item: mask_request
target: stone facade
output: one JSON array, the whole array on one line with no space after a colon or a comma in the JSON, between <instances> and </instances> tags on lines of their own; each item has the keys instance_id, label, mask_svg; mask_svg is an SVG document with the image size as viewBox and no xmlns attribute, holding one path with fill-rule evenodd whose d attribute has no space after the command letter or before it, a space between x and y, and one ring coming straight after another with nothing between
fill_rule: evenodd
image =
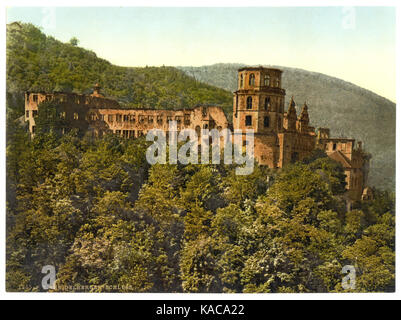
<instances>
[{"instance_id":1,"label":"stone facade","mask_svg":"<svg viewBox=\"0 0 401 320\"><path fill-rule=\"evenodd\" d=\"M284 112L285 90L281 88L281 80L282 70L259 67L257 68L244 68L239 70L238 79L238 90L234 92L233 113L233 120L234 128L243 131L252 129L255 133L255 157L259 164L263 165L267 165L272 168L280 168L290 163L298 160L302 160L309 156L316 146L316 138L315 129L309 126L308 106L305 104L299 117L297 117L294 100L292 98L287 112Z\"/></svg>"},{"instance_id":2,"label":"stone facade","mask_svg":"<svg viewBox=\"0 0 401 320\"><path fill-rule=\"evenodd\" d=\"M355 139L339 138L330 138L330 130L326 128L319 128L318 133L317 148L325 151L330 158L342 164L346 175L346 180L349 198L355 200L361 199L362 194L367 185L367 181L369 170L369 164L370 156L362 150L362 142L358 142L355 146ZM369 197L362 197L362 200L367 200Z\"/></svg>"},{"instance_id":3,"label":"stone facade","mask_svg":"<svg viewBox=\"0 0 401 320\"><path fill-rule=\"evenodd\" d=\"M373 197L370 193L362 196L363 191L366 190L369 167L369 157L362 149L361 143L355 144L355 139L331 138L329 128L319 128L317 132L309 123L308 107L306 103L302 106L302 110L298 116L295 102L292 97L286 112L284 109L285 91L281 86L282 71L278 69L259 67L247 67L238 70L238 90L234 92L233 111L233 129L242 131L244 141L246 130L254 130L254 142L255 158L260 165L265 165L271 168L281 168L290 163L308 158L315 149L325 150L328 156L343 165L345 171L349 200L356 201ZM62 108L62 115L68 122L70 126L91 131L98 136L108 132L128 138L135 138L145 135L152 129L160 129L168 133L170 121L177 120L177 132L186 128L193 129L199 134L201 129L229 129L229 123L222 109L217 106L201 106L190 109L172 110L140 109L123 109L117 101L105 98L100 91L100 86L96 83L92 95L84 95L69 93L36 93L26 92L25 97L25 119L29 124L29 130L34 137L35 131L35 120L39 104L45 101L56 101Z\"/></svg>"},{"instance_id":4,"label":"stone facade","mask_svg":"<svg viewBox=\"0 0 401 320\"><path fill-rule=\"evenodd\" d=\"M147 134L150 129L159 129L167 132L169 127L169 121L177 120L177 131L188 128L193 129L200 133L201 128L208 129L216 129L220 130L228 127L228 121L222 109L216 106L200 106L192 109L170 110L142 109L124 109L114 100L104 98L100 93L100 88L97 84L94 89L94 93L90 95L82 95L70 93L55 93L51 94L43 93L33 93L27 92L25 95L25 119L29 124L29 130L33 136L36 130L35 123L35 117L37 116L39 104L46 101L56 101L64 111L62 116L67 120L71 127L92 131L95 135L99 136L105 133L112 133L121 135L127 138L136 138Z\"/></svg>"},{"instance_id":5,"label":"stone facade","mask_svg":"<svg viewBox=\"0 0 401 320\"><path fill-rule=\"evenodd\" d=\"M255 131L255 157L259 164L268 166L272 168L281 168L290 163L307 158L317 148L325 151L329 157L343 165L346 175L347 195L350 200L356 201L361 199L362 193L367 184L367 180L369 169L369 156L363 151L361 141L355 146L355 139L331 138L329 129L320 127L316 135L314 127L310 126L309 121L308 107L306 103L302 106L302 110L298 117L295 102L292 97L287 110L284 110L285 91L281 86L281 79L282 71L277 69L258 67L239 68L238 75L238 90L234 92L233 111L233 121L234 129L238 129L243 131L251 129ZM370 195L363 198L368 199Z\"/></svg>"}]
</instances>

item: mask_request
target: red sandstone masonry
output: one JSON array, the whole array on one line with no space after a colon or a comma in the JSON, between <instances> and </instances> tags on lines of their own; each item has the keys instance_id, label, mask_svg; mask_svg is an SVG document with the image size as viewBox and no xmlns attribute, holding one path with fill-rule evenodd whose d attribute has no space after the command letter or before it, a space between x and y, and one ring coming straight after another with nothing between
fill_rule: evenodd
<instances>
[{"instance_id":1,"label":"red sandstone masonry","mask_svg":"<svg viewBox=\"0 0 401 320\"><path fill-rule=\"evenodd\" d=\"M255 158L260 165L264 165L274 168L281 168L290 163L307 158L317 148L324 150L333 159L341 163L345 169L348 195L352 201L360 200L363 193L365 200L371 196L366 186L369 167L369 156L363 152L361 144L355 147L355 139L330 138L330 129L320 128L315 134L315 128L309 125L308 107L305 103L299 116L297 115L295 102L292 98L287 112L284 112L285 90L281 88L281 79L282 71L278 69L259 67L240 68L238 74L238 90L234 92L233 103L233 123L234 129L245 131L251 128L255 133ZM146 134L151 129L169 130L169 121L177 121L177 130L194 129L199 134L201 129L216 129L220 130L228 128L229 124L223 110L217 106L201 106L190 109L174 110L134 109L122 109L117 101L105 98L100 92L100 85L96 84L92 95L87 95L68 93L36 93L26 92L25 97L25 120L29 122L29 130L33 136L35 132L35 117L37 113L39 104L44 101L55 101L63 107L64 115L74 127L92 131L95 135L101 135L105 132L109 132L129 138L135 138Z\"/></svg>"}]
</instances>

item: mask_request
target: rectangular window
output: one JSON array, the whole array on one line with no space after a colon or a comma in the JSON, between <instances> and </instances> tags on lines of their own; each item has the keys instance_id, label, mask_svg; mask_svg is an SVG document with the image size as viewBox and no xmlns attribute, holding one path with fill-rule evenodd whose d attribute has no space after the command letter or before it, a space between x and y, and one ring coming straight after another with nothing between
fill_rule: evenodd
<instances>
[{"instance_id":1,"label":"rectangular window","mask_svg":"<svg viewBox=\"0 0 401 320\"><path fill-rule=\"evenodd\" d=\"M153 123L154 121L154 120L153 116L148 116L148 121L149 123Z\"/></svg>"},{"instance_id":2,"label":"rectangular window","mask_svg":"<svg viewBox=\"0 0 401 320\"><path fill-rule=\"evenodd\" d=\"M121 114L117 114L116 117L116 121L118 122L122 122L122 115Z\"/></svg>"},{"instance_id":3,"label":"rectangular window","mask_svg":"<svg viewBox=\"0 0 401 320\"><path fill-rule=\"evenodd\" d=\"M181 117L182 116L176 116L175 119L177 123L177 124L181 124L181 120L182 122Z\"/></svg>"},{"instance_id":4,"label":"rectangular window","mask_svg":"<svg viewBox=\"0 0 401 320\"><path fill-rule=\"evenodd\" d=\"M73 116L74 120L78 120L79 118L79 117L78 113L74 112Z\"/></svg>"},{"instance_id":5,"label":"rectangular window","mask_svg":"<svg viewBox=\"0 0 401 320\"><path fill-rule=\"evenodd\" d=\"M130 121L129 120L129 116L128 115L124 115L123 117L123 121L126 122Z\"/></svg>"},{"instance_id":6,"label":"rectangular window","mask_svg":"<svg viewBox=\"0 0 401 320\"><path fill-rule=\"evenodd\" d=\"M146 118L142 115L139 115L139 123L144 123L145 119Z\"/></svg>"},{"instance_id":7,"label":"rectangular window","mask_svg":"<svg viewBox=\"0 0 401 320\"><path fill-rule=\"evenodd\" d=\"M29 110L27 110L26 113L26 118L29 118Z\"/></svg>"},{"instance_id":8,"label":"rectangular window","mask_svg":"<svg viewBox=\"0 0 401 320\"><path fill-rule=\"evenodd\" d=\"M135 123L136 119L135 120L135 115L130 115L130 122Z\"/></svg>"},{"instance_id":9,"label":"rectangular window","mask_svg":"<svg viewBox=\"0 0 401 320\"><path fill-rule=\"evenodd\" d=\"M190 125L190 115L185 115L184 118L184 123L186 126Z\"/></svg>"},{"instance_id":10,"label":"rectangular window","mask_svg":"<svg viewBox=\"0 0 401 320\"><path fill-rule=\"evenodd\" d=\"M38 96L37 95L33 95L33 100L34 102L38 102Z\"/></svg>"},{"instance_id":11,"label":"rectangular window","mask_svg":"<svg viewBox=\"0 0 401 320\"><path fill-rule=\"evenodd\" d=\"M108 115L108 122L113 122L113 115Z\"/></svg>"},{"instance_id":12,"label":"rectangular window","mask_svg":"<svg viewBox=\"0 0 401 320\"><path fill-rule=\"evenodd\" d=\"M247 117L246 115L245 121L245 125L248 126L252 126L252 116L248 115Z\"/></svg>"},{"instance_id":13,"label":"rectangular window","mask_svg":"<svg viewBox=\"0 0 401 320\"><path fill-rule=\"evenodd\" d=\"M161 116L157 116L157 122L158 124L162 124L163 122L163 117Z\"/></svg>"},{"instance_id":14,"label":"rectangular window","mask_svg":"<svg viewBox=\"0 0 401 320\"><path fill-rule=\"evenodd\" d=\"M36 126L32 126L32 133L35 133L36 129Z\"/></svg>"},{"instance_id":15,"label":"rectangular window","mask_svg":"<svg viewBox=\"0 0 401 320\"><path fill-rule=\"evenodd\" d=\"M268 128L269 126L270 128L270 120L269 116L266 116L264 119L264 127Z\"/></svg>"},{"instance_id":16,"label":"rectangular window","mask_svg":"<svg viewBox=\"0 0 401 320\"><path fill-rule=\"evenodd\" d=\"M121 135L121 130L115 130L115 134L119 136Z\"/></svg>"},{"instance_id":17,"label":"rectangular window","mask_svg":"<svg viewBox=\"0 0 401 320\"><path fill-rule=\"evenodd\" d=\"M66 112L60 112L60 119L66 119Z\"/></svg>"},{"instance_id":18,"label":"rectangular window","mask_svg":"<svg viewBox=\"0 0 401 320\"><path fill-rule=\"evenodd\" d=\"M37 110L33 110L32 112L32 116L35 117L38 115L38 111Z\"/></svg>"}]
</instances>

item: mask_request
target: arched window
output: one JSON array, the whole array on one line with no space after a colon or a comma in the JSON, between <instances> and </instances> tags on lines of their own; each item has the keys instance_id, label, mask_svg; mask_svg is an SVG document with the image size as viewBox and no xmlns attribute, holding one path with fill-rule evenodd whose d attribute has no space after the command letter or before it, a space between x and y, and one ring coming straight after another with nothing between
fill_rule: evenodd
<instances>
[{"instance_id":1,"label":"arched window","mask_svg":"<svg viewBox=\"0 0 401 320\"><path fill-rule=\"evenodd\" d=\"M269 128L270 126L270 118L269 116L265 116L264 119L264 127Z\"/></svg>"},{"instance_id":2,"label":"arched window","mask_svg":"<svg viewBox=\"0 0 401 320\"><path fill-rule=\"evenodd\" d=\"M270 76L269 75L265 75L264 78L264 86L270 86Z\"/></svg>"},{"instance_id":3,"label":"arched window","mask_svg":"<svg viewBox=\"0 0 401 320\"><path fill-rule=\"evenodd\" d=\"M255 76L252 72L252 74L250 74L249 79L249 85L251 86L255 86Z\"/></svg>"},{"instance_id":4,"label":"arched window","mask_svg":"<svg viewBox=\"0 0 401 320\"><path fill-rule=\"evenodd\" d=\"M243 74L241 74L240 77L240 88L243 88Z\"/></svg>"},{"instance_id":5,"label":"arched window","mask_svg":"<svg viewBox=\"0 0 401 320\"><path fill-rule=\"evenodd\" d=\"M265 103L264 108L266 111L269 109L270 101L270 97L266 97L265 99Z\"/></svg>"},{"instance_id":6,"label":"arched window","mask_svg":"<svg viewBox=\"0 0 401 320\"><path fill-rule=\"evenodd\" d=\"M253 101L252 103L252 98L250 95L247 99L247 109L252 109L252 107Z\"/></svg>"}]
</instances>

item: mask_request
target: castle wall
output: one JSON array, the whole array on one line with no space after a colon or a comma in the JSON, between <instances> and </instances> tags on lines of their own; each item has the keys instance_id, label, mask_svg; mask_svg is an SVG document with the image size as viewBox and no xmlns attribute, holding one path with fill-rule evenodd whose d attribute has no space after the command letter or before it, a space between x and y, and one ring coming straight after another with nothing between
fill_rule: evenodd
<instances>
[{"instance_id":1,"label":"castle wall","mask_svg":"<svg viewBox=\"0 0 401 320\"><path fill-rule=\"evenodd\" d=\"M228 127L228 121L222 109L216 106L198 107L192 109L172 110L140 109L122 109L116 101L104 98L97 91L95 95L82 95L66 93L44 94L46 93L26 93L25 110L25 121L29 121L29 130L33 135L35 132L35 121L38 111L38 105L43 102L48 101L56 101L63 111L63 117L67 120L71 127L86 130L88 127L94 129L97 135L106 131L132 138L139 137L147 134L150 129L160 129L167 132L169 128L169 121L177 121L177 130L180 131L184 129L193 129L200 132L200 129L217 129L221 130Z\"/></svg>"},{"instance_id":2,"label":"castle wall","mask_svg":"<svg viewBox=\"0 0 401 320\"><path fill-rule=\"evenodd\" d=\"M264 165L270 168L275 168L279 167L278 161L279 159L279 148L277 138L277 136L272 134L270 135L261 135L257 134L254 138L254 153L256 161L261 165Z\"/></svg>"},{"instance_id":3,"label":"castle wall","mask_svg":"<svg viewBox=\"0 0 401 320\"><path fill-rule=\"evenodd\" d=\"M89 116L92 121L96 121L100 120L105 122L111 132L128 137L139 137L146 134L150 129L159 129L166 132L169 130L169 121L177 121L177 131L188 129L192 129L198 132L202 129L217 129L221 130L228 127L228 121L222 109L218 107L198 107L193 109L173 110L137 109L91 109Z\"/></svg>"},{"instance_id":4,"label":"castle wall","mask_svg":"<svg viewBox=\"0 0 401 320\"><path fill-rule=\"evenodd\" d=\"M288 112L284 111L285 90L281 88L281 70L270 68L254 67L240 69L238 75L238 88L233 97L233 125L235 130L241 130L244 134L247 130L254 129L254 153L256 161L261 165L265 165L271 168L280 168L293 162L302 160L310 156L314 149L318 148L323 150L334 160L341 163L344 167L349 198L355 201L361 199L362 192L366 186L369 167L369 157L363 152L360 143L355 150L355 139L331 138L329 128L319 128L318 133L309 124L308 105L304 104L301 114L297 117L294 101L292 97ZM25 120L29 122L29 129L33 136L35 132L35 118L38 112L38 105L45 101L56 101L62 108L64 117L74 127L91 130L96 134L100 135L104 132L109 132L129 138L134 138L146 135L149 130L158 129L169 132L169 121L177 121L177 132L186 129L194 129L200 135L201 129L225 129L229 126L226 116L221 108L216 106L202 106L191 109L171 110L141 109L122 109L118 102L104 97L100 92L100 86L97 84L92 95L84 95L69 93L56 93L52 94L27 92L25 96Z\"/></svg>"}]
</instances>

